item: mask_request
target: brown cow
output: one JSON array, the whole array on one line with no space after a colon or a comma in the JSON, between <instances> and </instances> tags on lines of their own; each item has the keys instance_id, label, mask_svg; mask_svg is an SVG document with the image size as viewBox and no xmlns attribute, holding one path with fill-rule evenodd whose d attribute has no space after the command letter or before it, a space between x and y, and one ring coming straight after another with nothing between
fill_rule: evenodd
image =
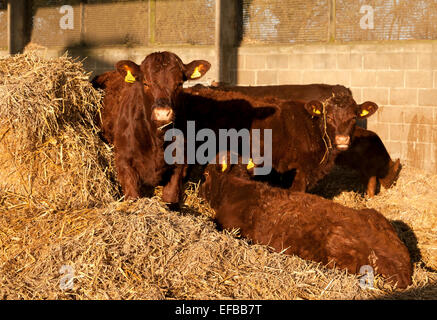
<instances>
[{"instance_id":1,"label":"brown cow","mask_svg":"<svg viewBox=\"0 0 437 320\"><path fill-rule=\"evenodd\" d=\"M210 68L209 62L202 60L195 60L188 64L184 64L178 56L169 52L157 52L146 56L140 67L131 61L124 60L116 63L116 70L99 76L93 80L94 86L105 89L105 97L103 102L102 121L101 125L105 138L114 145L116 167L120 184L127 199L137 198L144 195L160 183L164 184L163 201L175 204L179 202L181 195L181 186L180 173L184 170L184 166L168 166L164 160L164 130L175 118L178 96L182 91L182 83L189 79L200 79Z\"/></svg>"},{"instance_id":2,"label":"brown cow","mask_svg":"<svg viewBox=\"0 0 437 320\"><path fill-rule=\"evenodd\" d=\"M397 288L405 288L412 282L411 278L413 270L408 250L398 237L393 227L383 215L372 209L355 210L314 195L286 190L248 179L246 168L241 165L228 165L224 173L222 166L209 164L205 172L205 181L200 188L200 195L207 200L216 213L215 220L223 228L229 229L240 228L240 234L256 243L269 245L279 252L297 255L302 258L322 263L330 267L334 266L346 269L352 273L358 273L362 266L369 265L377 272L397 284Z\"/></svg>"},{"instance_id":3,"label":"brown cow","mask_svg":"<svg viewBox=\"0 0 437 320\"><path fill-rule=\"evenodd\" d=\"M392 161L391 158L379 136L374 132L357 127L354 134L354 138L350 149L338 155L335 162L336 164L346 166L354 169L360 173L363 184L367 187L366 191L368 196L371 197L375 196L378 180L384 188L388 188L395 182L399 175L401 168L400 160Z\"/></svg>"},{"instance_id":4,"label":"brown cow","mask_svg":"<svg viewBox=\"0 0 437 320\"><path fill-rule=\"evenodd\" d=\"M269 98L268 102L276 105L278 111L263 120L255 119L250 129L272 129L272 165L275 173L285 174L295 169L296 173L291 189L295 191L305 191L311 188L322 178L332 170L336 156L342 151L347 150L350 144L350 138L354 131L357 118L362 119L369 117L377 110L378 106L371 102L366 102L358 106L344 87L338 86L333 92L331 96L322 103L316 100L305 103L294 101L287 101ZM186 93L214 100L223 100L230 99L237 94L249 101L257 100L238 92L227 92L204 87L184 89ZM227 116L231 119L238 116L238 111Z\"/></svg>"},{"instance_id":5,"label":"brown cow","mask_svg":"<svg viewBox=\"0 0 437 320\"><path fill-rule=\"evenodd\" d=\"M114 117L112 114L114 107L118 104L118 100L120 97L119 93L123 87L123 86L127 85L122 76L117 70L113 71L109 71L95 77L92 81L92 87L104 90L103 107L101 111L101 117L97 120L97 124L100 128L105 142L109 143L113 143L113 125Z\"/></svg>"},{"instance_id":6,"label":"brown cow","mask_svg":"<svg viewBox=\"0 0 437 320\"><path fill-rule=\"evenodd\" d=\"M362 181L366 187L367 194L370 198L375 195L378 180L385 188L389 188L396 180L399 174L401 167L399 159L393 162L390 157L383 143L376 133L362 129L357 129L352 137L352 144L350 149L344 154L340 154L341 156L336 164L342 165L359 171L362 177ZM296 100L306 102L313 100L318 100L323 101L331 97L334 90L340 90L349 93L352 98L352 93L348 88L338 85L317 84L299 85L248 86L233 86L217 83L213 83L213 88L223 91L243 93L253 98L258 98L273 97L288 100Z\"/></svg>"}]
</instances>

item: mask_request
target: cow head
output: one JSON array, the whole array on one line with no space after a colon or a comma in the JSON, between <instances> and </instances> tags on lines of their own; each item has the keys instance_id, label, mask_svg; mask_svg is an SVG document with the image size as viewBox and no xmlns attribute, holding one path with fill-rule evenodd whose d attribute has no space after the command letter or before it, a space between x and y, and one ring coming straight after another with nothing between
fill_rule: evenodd
<instances>
[{"instance_id":1,"label":"cow head","mask_svg":"<svg viewBox=\"0 0 437 320\"><path fill-rule=\"evenodd\" d=\"M305 104L305 108L309 114L320 119L319 123L321 131L328 137L328 145L334 147L339 151L344 151L348 149L351 143L351 139L355 129L357 119L363 119L368 117L375 113L378 107L375 103L367 101L359 105L354 101L351 94L342 94L336 95L334 94L323 102L315 100L309 102Z\"/></svg>"},{"instance_id":2,"label":"cow head","mask_svg":"<svg viewBox=\"0 0 437 320\"><path fill-rule=\"evenodd\" d=\"M143 61L141 65L141 69L144 75L144 88L153 98L153 102L151 108L151 120L158 125L164 125L174 121L176 100L181 91L184 81L189 80L196 80L201 78L211 67L210 63L204 60L195 60L185 65L178 56L170 52L156 52L147 56Z\"/></svg>"},{"instance_id":3,"label":"cow head","mask_svg":"<svg viewBox=\"0 0 437 320\"><path fill-rule=\"evenodd\" d=\"M240 185L248 182L252 176L250 172L254 165L251 159L248 164L243 163L241 156L238 156L238 164L231 164L231 158L229 150L224 158L221 154L216 154L215 164L211 163L206 166L204 173L204 180L199 189L199 195L208 201L213 209L220 204L225 189L229 189L229 183L233 181ZM251 195L246 192L246 190L233 190L232 194L237 195L240 199L251 198Z\"/></svg>"}]
</instances>

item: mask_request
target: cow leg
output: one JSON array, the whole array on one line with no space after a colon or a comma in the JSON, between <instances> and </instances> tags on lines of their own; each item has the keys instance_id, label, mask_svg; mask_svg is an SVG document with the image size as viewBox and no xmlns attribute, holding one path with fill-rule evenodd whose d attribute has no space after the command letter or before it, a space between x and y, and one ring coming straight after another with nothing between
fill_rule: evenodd
<instances>
[{"instance_id":1,"label":"cow leg","mask_svg":"<svg viewBox=\"0 0 437 320\"><path fill-rule=\"evenodd\" d=\"M122 188L122 190L126 200L131 199L135 199L141 197L140 190L139 181L139 177L136 171L124 161L116 160L116 166L118 175L118 179Z\"/></svg>"},{"instance_id":2,"label":"cow leg","mask_svg":"<svg viewBox=\"0 0 437 320\"><path fill-rule=\"evenodd\" d=\"M296 170L296 174L292 185L290 189L292 191L301 192L305 192L307 184L306 177L305 173L301 172L303 171L298 169Z\"/></svg>"},{"instance_id":3,"label":"cow leg","mask_svg":"<svg viewBox=\"0 0 437 320\"><path fill-rule=\"evenodd\" d=\"M367 186L367 194L369 198L375 196L377 185L377 180L376 176L372 176L368 179Z\"/></svg>"},{"instance_id":4,"label":"cow leg","mask_svg":"<svg viewBox=\"0 0 437 320\"><path fill-rule=\"evenodd\" d=\"M186 165L176 165L173 173L168 183L164 186L162 196L162 201L173 204L178 204L182 197L182 180L186 171Z\"/></svg>"}]
</instances>

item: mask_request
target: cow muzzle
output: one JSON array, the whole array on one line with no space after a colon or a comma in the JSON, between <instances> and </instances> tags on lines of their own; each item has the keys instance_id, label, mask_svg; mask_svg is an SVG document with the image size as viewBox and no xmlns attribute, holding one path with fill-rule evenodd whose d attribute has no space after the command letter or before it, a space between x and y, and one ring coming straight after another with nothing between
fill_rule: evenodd
<instances>
[{"instance_id":1,"label":"cow muzzle","mask_svg":"<svg viewBox=\"0 0 437 320\"><path fill-rule=\"evenodd\" d=\"M337 149L343 151L347 150L349 148L350 144L350 138L349 136L341 135L336 135L335 138L335 144Z\"/></svg>"},{"instance_id":2,"label":"cow muzzle","mask_svg":"<svg viewBox=\"0 0 437 320\"><path fill-rule=\"evenodd\" d=\"M152 109L151 120L159 123L160 124L165 124L170 122L173 121L173 117L174 113L171 107L156 107Z\"/></svg>"}]
</instances>

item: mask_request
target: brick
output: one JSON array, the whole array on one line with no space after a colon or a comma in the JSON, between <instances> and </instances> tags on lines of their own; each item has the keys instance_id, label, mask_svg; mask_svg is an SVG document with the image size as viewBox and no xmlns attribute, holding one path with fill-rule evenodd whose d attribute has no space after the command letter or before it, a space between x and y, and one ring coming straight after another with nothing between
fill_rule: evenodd
<instances>
[{"instance_id":1,"label":"brick","mask_svg":"<svg viewBox=\"0 0 437 320\"><path fill-rule=\"evenodd\" d=\"M334 85L339 84L348 87L350 86L350 83L351 75L349 71L341 70L343 71L330 70L326 70L328 71L322 71L323 73L323 81L324 83Z\"/></svg>"},{"instance_id":2,"label":"brick","mask_svg":"<svg viewBox=\"0 0 437 320\"><path fill-rule=\"evenodd\" d=\"M416 105L417 103L417 89L390 89L390 104L393 105Z\"/></svg>"},{"instance_id":3,"label":"brick","mask_svg":"<svg viewBox=\"0 0 437 320\"><path fill-rule=\"evenodd\" d=\"M267 68L270 69L287 69L288 67L288 56L286 55L272 55L267 57Z\"/></svg>"},{"instance_id":4,"label":"brick","mask_svg":"<svg viewBox=\"0 0 437 320\"><path fill-rule=\"evenodd\" d=\"M404 136L403 131L404 125L400 124L390 124L389 127L390 131L390 135L389 137L390 141L400 141L404 139ZM400 148L399 151L400 153Z\"/></svg>"},{"instance_id":5,"label":"brick","mask_svg":"<svg viewBox=\"0 0 437 320\"><path fill-rule=\"evenodd\" d=\"M415 43L413 47L416 52L424 52L431 53L433 49L433 47L432 43L428 42L426 43Z\"/></svg>"},{"instance_id":6,"label":"brick","mask_svg":"<svg viewBox=\"0 0 437 320\"><path fill-rule=\"evenodd\" d=\"M405 128L406 139L410 144L410 142L419 143L433 143L432 126L419 124L416 124L412 123L414 124L405 125L406 129Z\"/></svg>"},{"instance_id":7,"label":"brick","mask_svg":"<svg viewBox=\"0 0 437 320\"><path fill-rule=\"evenodd\" d=\"M334 54L316 54L312 56L313 60L313 68L316 69L335 69L337 68L337 64L336 55Z\"/></svg>"},{"instance_id":8,"label":"brick","mask_svg":"<svg viewBox=\"0 0 437 320\"><path fill-rule=\"evenodd\" d=\"M277 85L278 81L277 72L275 71L258 71L257 73L257 77L256 84L259 85Z\"/></svg>"},{"instance_id":9,"label":"brick","mask_svg":"<svg viewBox=\"0 0 437 320\"><path fill-rule=\"evenodd\" d=\"M434 124L437 124L437 107L433 107L432 110L433 108L433 120ZM437 125L436 127L436 134L437 132ZM437 138L436 140L436 145L437 143Z\"/></svg>"},{"instance_id":10,"label":"brick","mask_svg":"<svg viewBox=\"0 0 437 320\"><path fill-rule=\"evenodd\" d=\"M436 106L437 104L437 89L419 89L419 105L424 106Z\"/></svg>"},{"instance_id":11,"label":"brick","mask_svg":"<svg viewBox=\"0 0 437 320\"><path fill-rule=\"evenodd\" d=\"M244 69L246 68L245 61L245 57L247 56L240 54L237 57L237 68L240 69Z\"/></svg>"},{"instance_id":12,"label":"brick","mask_svg":"<svg viewBox=\"0 0 437 320\"><path fill-rule=\"evenodd\" d=\"M436 88L437 88L437 70L433 71L434 76L433 79L433 87Z\"/></svg>"},{"instance_id":13,"label":"brick","mask_svg":"<svg viewBox=\"0 0 437 320\"><path fill-rule=\"evenodd\" d=\"M293 46L293 52L298 53L310 54L319 53L324 53L326 49L326 45L322 44L298 44Z\"/></svg>"},{"instance_id":14,"label":"brick","mask_svg":"<svg viewBox=\"0 0 437 320\"><path fill-rule=\"evenodd\" d=\"M338 69L362 69L363 65L363 58L361 54L338 54L337 57L337 65Z\"/></svg>"},{"instance_id":15,"label":"brick","mask_svg":"<svg viewBox=\"0 0 437 320\"><path fill-rule=\"evenodd\" d=\"M376 85L379 87L404 88L404 71L378 71L376 75Z\"/></svg>"},{"instance_id":16,"label":"brick","mask_svg":"<svg viewBox=\"0 0 437 320\"><path fill-rule=\"evenodd\" d=\"M357 44L351 46L351 53L372 53L376 52L377 46L373 44Z\"/></svg>"},{"instance_id":17,"label":"brick","mask_svg":"<svg viewBox=\"0 0 437 320\"><path fill-rule=\"evenodd\" d=\"M256 83L256 75L255 71L242 70L238 70L237 73L237 83L241 85L255 85Z\"/></svg>"},{"instance_id":18,"label":"brick","mask_svg":"<svg viewBox=\"0 0 437 320\"><path fill-rule=\"evenodd\" d=\"M402 147L402 143L400 142L387 141L389 142L385 143L384 144L392 159L396 159L401 157Z\"/></svg>"},{"instance_id":19,"label":"brick","mask_svg":"<svg viewBox=\"0 0 437 320\"><path fill-rule=\"evenodd\" d=\"M288 70L279 70L278 73L278 84L301 84L302 82L302 71Z\"/></svg>"},{"instance_id":20,"label":"brick","mask_svg":"<svg viewBox=\"0 0 437 320\"><path fill-rule=\"evenodd\" d=\"M417 55L418 59L418 69L421 70L428 70L432 69L433 65L432 53L420 53Z\"/></svg>"},{"instance_id":21,"label":"brick","mask_svg":"<svg viewBox=\"0 0 437 320\"><path fill-rule=\"evenodd\" d=\"M353 97L356 102L359 103L363 102L364 101L362 93L363 89L358 87L350 87L350 89L352 92Z\"/></svg>"},{"instance_id":22,"label":"brick","mask_svg":"<svg viewBox=\"0 0 437 320\"><path fill-rule=\"evenodd\" d=\"M309 69L313 69L314 62L312 54L294 54L288 56L288 65L289 69L297 69L299 70L304 69L308 70Z\"/></svg>"},{"instance_id":23,"label":"brick","mask_svg":"<svg viewBox=\"0 0 437 320\"><path fill-rule=\"evenodd\" d=\"M433 112L432 108L424 107L413 107L411 108L403 108L404 120L403 118L404 123L408 124L413 124L434 125Z\"/></svg>"},{"instance_id":24,"label":"brick","mask_svg":"<svg viewBox=\"0 0 437 320\"><path fill-rule=\"evenodd\" d=\"M373 118L369 118L368 120L367 129L372 131L378 134L382 141L384 141L384 142L389 140L389 125L387 124L383 124L376 122L372 122L369 120Z\"/></svg>"},{"instance_id":25,"label":"brick","mask_svg":"<svg viewBox=\"0 0 437 320\"><path fill-rule=\"evenodd\" d=\"M378 104L385 104L385 105L389 103L389 88L363 88L363 100L368 101L372 101Z\"/></svg>"},{"instance_id":26,"label":"brick","mask_svg":"<svg viewBox=\"0 0 437 320\"><path fill-rule=\"evenodd\" d=\"M405 82L406 87L411 88L432 88L433 86L433 72L431 71L406 71L405 76L406 77Z\"/></svg>"},{"instance_id":27,"label":"brick","mask_svg":"<svg viewBox=\"0 0 437 320\"><path fill-rule=\"evenodd\" d=\"M403 108L402 107L404 116L403 118L403 122L407 124L414 124L433 125L434 121L433 116L433 109L428 107L406 107L408 108Z\"/></svg>"},{"instance_id":28,"label":"brick","mask_svg":"<svg viewBox=\"0 0 437 320\"><path fill-rule=\"evenodd\" d=\"M407 141L402 141L401 146L401 153L399 157L401 158L402 164L406 164L406 159L408 158L408 154L409 144ZM390 154L393 157L391 158L395 157Z\"/></svg>"},{"instance_id":29,"label":"brick","mask_svg":"<svg viewBox=\"0 0 437 320\"><path fill-rule=\"evenodd\" d=\"M328 53L340 53L338 52L350 53L351 47L349 44L327 44L325 47L325 52Z\"/></svg>"},{"instance_id":30,"label":"brick","mask_svg":"<svg viewBox=\"0 0 437 320\"><path fill-rule=\"evenodd\" d=\"M302 79L302 83L305 84L319 83L323 83L324 79L323 80L324 74L321 72L309 70L304 70L303 72Z\"/></svg>"},{"instance_id":31,"label":"brick","mask_svg":"<svg viewBox=\"0 0 437 320\"><path fill-rule=\"evenodd\" d=\"M374 71L352 71L351 76L351 86L362 87L375 87L376 85L376 72Z\"/></svg>"},{"instance_id":32,"label":"brick","mask_svg":"<svg viewBox=\"0 0 437 320\"><path fill-rule=\"evenodd\" d=\"M395 123L399 124L402 123L403 118L403 114L400 108L399 107L383 106L379 106L379 108L376 114L376 116L378 123L389 123L393 124Z\"/></svg>"},{"instance_id":33,"label":"brick","mask_svg":"<svg viewBox=\"0 0 437 320\"><path fill-rule=\"evenodd\" d=\"M266 68L266 61L267 59L265 55L248 55L245 57L246 69L249 70L261 70Z\"/></svg>"},{"instance_id":34,"label":"brick","mask_svg":"<svg viewBox=\"0 0 437 320\"><path fill-rule=\"evenodd\" d=\"M363 64L364 69L389 69L390 65L390 54L384 54L370 53L366 55L364 55L364 66Z\"/></svg>"},{"instance_id":35,"label":"brick","mask_svg":"<svg viewBox=\"0 0 437 320\"><path fill-rule=\"evenodd\" d=\"M390 69L397 70L413 69L417 69L418 67L418 58L416 53L396 53L391 56L390 63Z\"/></svg>"}]
</instances>

